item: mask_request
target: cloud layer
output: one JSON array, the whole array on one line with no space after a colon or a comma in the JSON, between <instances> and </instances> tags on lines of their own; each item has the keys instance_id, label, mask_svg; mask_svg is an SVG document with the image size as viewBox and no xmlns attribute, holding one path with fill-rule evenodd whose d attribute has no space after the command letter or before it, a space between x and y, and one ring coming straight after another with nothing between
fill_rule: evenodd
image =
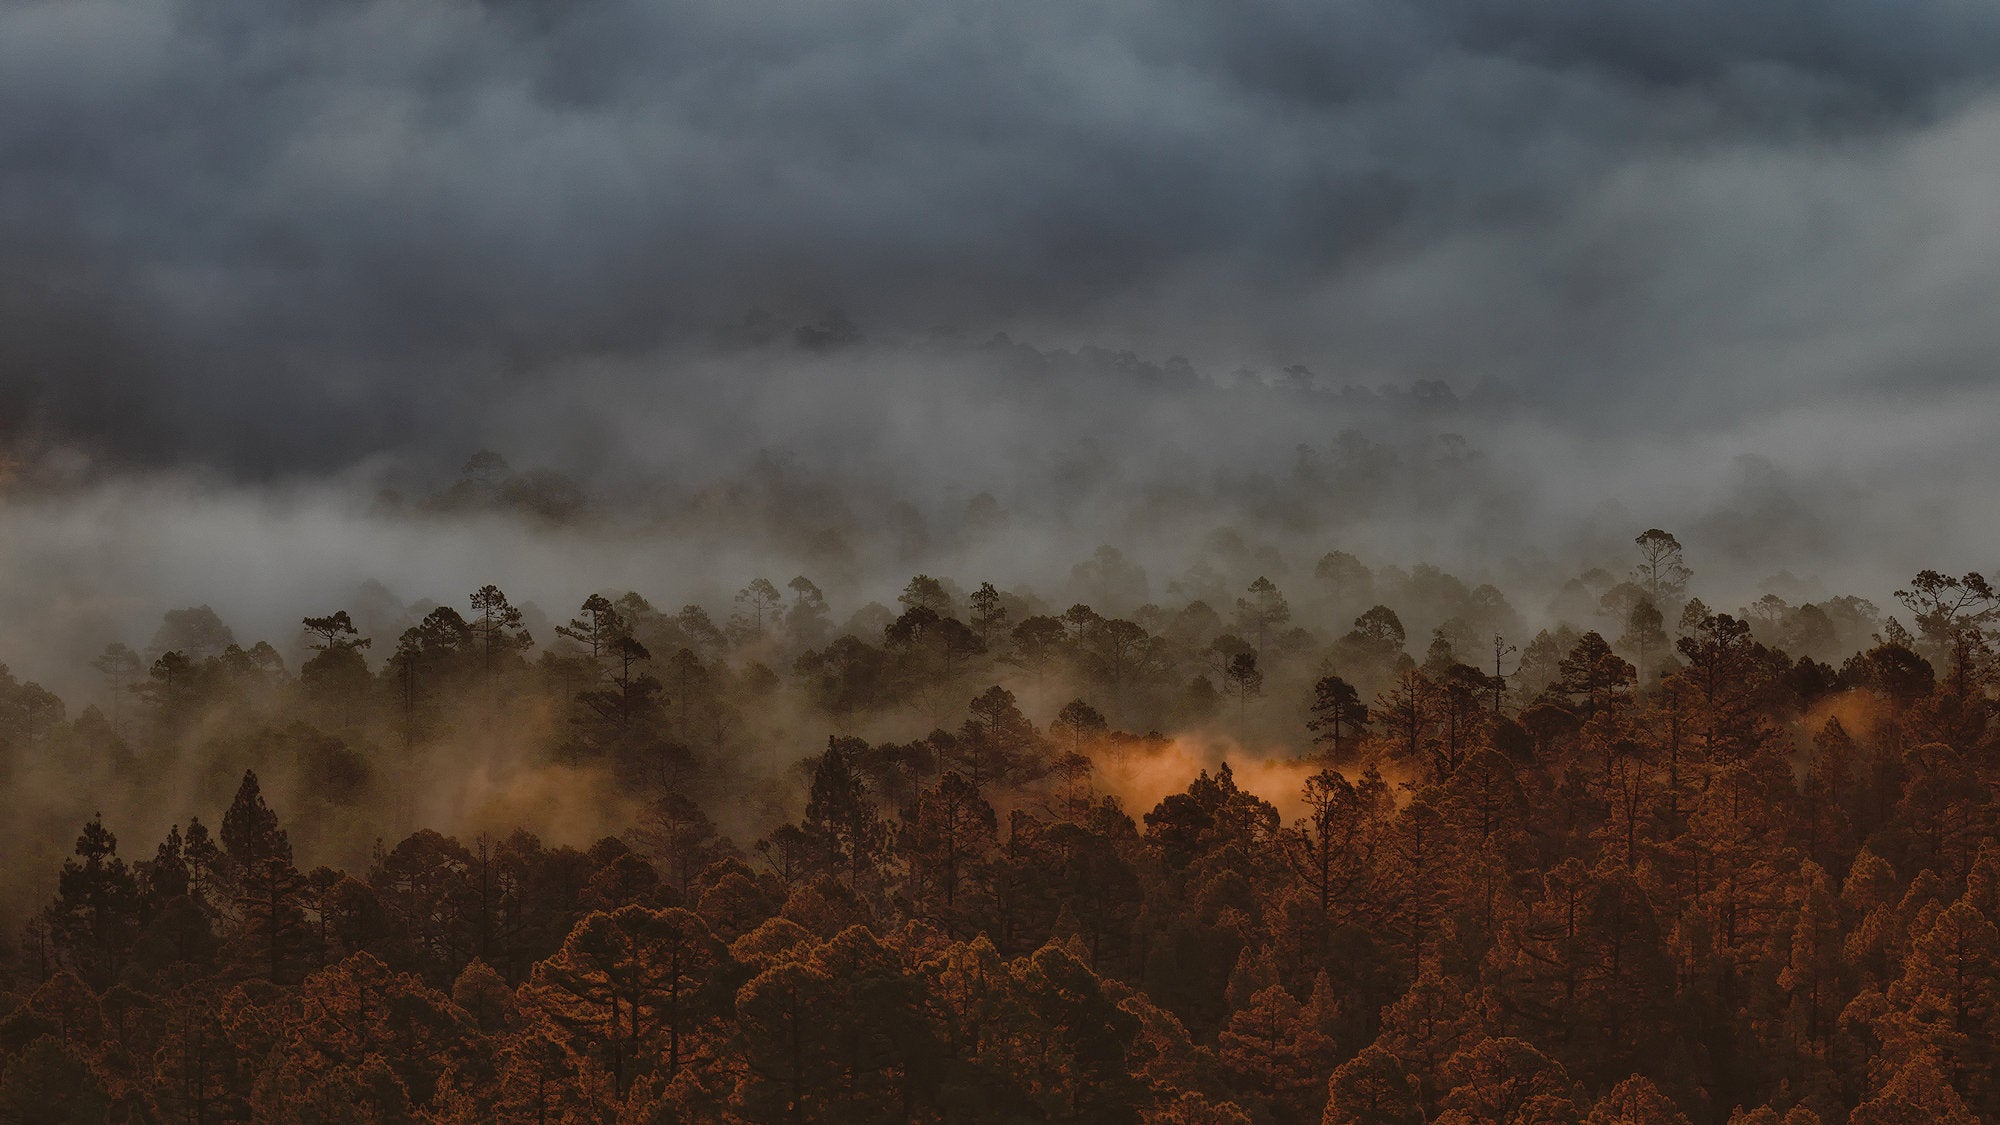
<instances>
[{"instance_id":1,"label":"cloud layer","mask_svg":"<svg viewBox=\"0 0 2000 1125\"><path fill-rule=\"evenodd\" d=\"M1983 379L1997 235L1986 177L2000 134L1989 82L2000 59L2000 13L1956 2L1487 4L1468 1L1222 4L1137 0L1102 5L708 2L33 0L0 11L0 397L12 431L39 423L136 461L204 462L259 473L327 469L372 453L470 436L494 401L550 398L578 361L699 338L757 306L804 318L838 306L876 334L947 328L1185 354L1214 368L1301 363L1340 381L1506 378L1551 410L1710 412L1760 408L1778 397Z\"/></svg>"}]
</instances>

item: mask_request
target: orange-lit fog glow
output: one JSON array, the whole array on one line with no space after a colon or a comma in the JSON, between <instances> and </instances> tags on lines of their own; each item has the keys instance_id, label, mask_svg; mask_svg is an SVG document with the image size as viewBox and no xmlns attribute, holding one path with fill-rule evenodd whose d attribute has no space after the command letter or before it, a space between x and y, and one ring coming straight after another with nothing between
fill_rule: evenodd
<instances>
[{"instance_id":1,"label":"orange-lit fog glow","mask_svg":"<svg viewBox=\"0 0 2000 1125\"><path fill-rule=\"evenodd\" d=\"M1302 815L1301 793L1305 779L1323 767L1294 757L1295 749L1283 745L1254 750L1225 735L1199 731L1178 733L1162 744L1106 745L1089 749L1095 762L1094 779L1097 789L1117 795L1136 820L1171 793L1184 791L1203 769L1212 773L1227 761L1239 787L1275 805L1288 823Z\"/></svg>"},{"instance_id":2,"label":"orange-lit fog glow","mask_svg":"<svg viewBox=\"0 0 2000 1125\"><path fill-rule=\"evenodd\" d=\"M481 766L452 780L447 787L433 794L425 808L429 822L452 825L462 838L482 833L503 836L519 827L539 835L546 844L586 846L603 835L616 833L635 821L639 809L603 771L552 765L497 771Z\"/></svg>"},{"instance_id":3,"label":"orange-lit fog glow","mask_svg":"<svg viewBox=\"0 0 2000 1125\"><path fill-rule=\"evenodd\" d=\"M1829 718L1837 719L1851 737L1860 740L1871 738L1879 724L1890 717L1889 703L1867 689L1856 688L1831 695L1814 704L1807 712L1802 723L1803 734L1809 738L1821 730Z\"/></svg>"},{"instance_id":4,"label":"orange-lit fog glow","mask_svg":"<svg viewBox=\"0 0 2000 1125\"><path fill-rule=\"evenodd\" d=\"M482 833L504 835L519 827L536 834L547 844L586 846L601 837L628 829L636 819L639 804L601 768L547 762L540 748L558 740L563 720L546 699L516 706L501 723L484 719L475 709L458 716L453 736L433 742L428 764L402 780L414 826L433 826L465 838Z\"/></svg>"}]
</instances>

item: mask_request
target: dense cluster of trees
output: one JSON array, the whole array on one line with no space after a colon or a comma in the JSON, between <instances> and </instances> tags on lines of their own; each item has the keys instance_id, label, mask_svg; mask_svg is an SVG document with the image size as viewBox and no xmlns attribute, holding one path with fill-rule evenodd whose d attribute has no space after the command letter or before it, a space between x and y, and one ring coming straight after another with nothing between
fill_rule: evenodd
<instances>
[{"instance_id":1,"label":"dense cluster of trees","mask_svg":"<svg viewBox=\"0 0 2000 1125\"><path fill-rule=\"evenodd\" d=\"M68 716L61 699L0 672L0 744L10 761L90 750L130 777L194 769L227 798L135 849L104 816L90 818L12 951L0 1033L0 1121L1095 1122L1914 1123L2000 1120L2000 846L1995 846L1999 594L1979 575L1919 574L1898 595L1910 625L1849 597L1796 606L1775 594L1732 614L1695 599L1678 541L1652 529L1624 579L1592 571L1563 587L1552 627L1528 638L1504 595L1428 567L1374 570L1336 551L1291 598L1266 576L1224 601L1197 572L1154 605L1135 566L1108 547L1076 569L1094 602L1058 610L985 582L969 591L927 574L840 625L814 582L750 581L720 623L700 606L663 613L637 594L593 595L545 638L496 586L415 617L388 644L339 611L303 619L306 659L294 676L270 644L243 649L210 612L170 614L148 658L115 644L95 663L117 705ZM545 756L614 775L644 810L623 830L581 847L513 834L409 833L344 871L293 848L296 827L331 815L383 821L384 773L446 741L514 727L554 709ZM1251 793L1223 763L1148 806L1132 808L1106 779L1115 764L1159 762L1176 729L1281 722L1299 747L1296 792ZM718 801L749 784L770 715L790 709L816 731L785 813L738 841L716 826Z\"/></svg>"}]
</instances>

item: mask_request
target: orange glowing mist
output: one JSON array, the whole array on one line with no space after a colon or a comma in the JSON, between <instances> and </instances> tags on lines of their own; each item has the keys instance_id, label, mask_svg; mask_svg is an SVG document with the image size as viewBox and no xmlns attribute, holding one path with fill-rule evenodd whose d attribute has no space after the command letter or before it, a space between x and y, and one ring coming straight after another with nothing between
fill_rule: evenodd
<instances>
[{"instance_id":1,"label":"orange glowing mist","mask_svg":"<svg viewBox=\"0 0 2000 1125\"><path fill-rule=\"evenodd\" d=\"M1802 732L1808 738L1820 731L1829 718L1837 719L1849 735L1859 741L1865 741L1873 737L1878 726L1890 717L1889 704L1875 693L1863 688L1854 688L1828 696L1814 704L1802 719Z\"/></svg>"},{"instance_id":2,"label":"orange glowing mist","mask_svg":"<svg viewBox=\"0 0 2000 1125\"><path fill-rule=\"evenodd\" d=\"M1305 780L1323 766L1296 758L1289 747L1253 749L1227 736L1210 732L1180 732L1163 741L1107 744L1090 748L1095 767L1093 774L1097 787L1118 796L1135 819L1156 806L1165 796L1185 790L1203 769L1212 773L1227 761L1239 787L1275 805L1288 823L1303 814L1301 794Z\"/></svg>"}]
</instances>

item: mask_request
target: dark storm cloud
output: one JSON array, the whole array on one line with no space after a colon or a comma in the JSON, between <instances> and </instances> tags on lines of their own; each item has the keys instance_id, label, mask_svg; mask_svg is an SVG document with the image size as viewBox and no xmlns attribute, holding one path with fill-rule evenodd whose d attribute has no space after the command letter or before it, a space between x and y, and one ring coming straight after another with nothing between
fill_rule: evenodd
<instances>
[{"instance_id":1,"label":"dark storm cloud","mask_svg":"<svg viewBox=\"0 0 2000 1125\"><path fill-rule=\"evenodd\" d=\"M544 392L576 356L643 352L765 306L811 314L836 305L881 332L949 325L976 336L1000 329L1194 355L1213 365L1302 361L1358 379L1497 375L1599 399L1660 377L1659 354L1722 336L1754 349L1773 322L1733 323L1803 276L1855 281L1881 263L1861 221L1951 222L1893 197L1928 134L1976 111L2000 50L2000 14L1965 3L1488 3L1465 1L1242 4L525 2L38 0L0 9L0 392L9 429L38 425L138 460L204 460L240 469L313 469L420 442L462 448L493 401ZM1783 332L1852 320L1855 289L1803 297ZM1681 378L1725 388L1735 380L1705 354ZM1928 345L1905 363L1960 371L1962 360ZM1804 205L1819 227L1787 230Z\"/></svg>"}]
</instances>

